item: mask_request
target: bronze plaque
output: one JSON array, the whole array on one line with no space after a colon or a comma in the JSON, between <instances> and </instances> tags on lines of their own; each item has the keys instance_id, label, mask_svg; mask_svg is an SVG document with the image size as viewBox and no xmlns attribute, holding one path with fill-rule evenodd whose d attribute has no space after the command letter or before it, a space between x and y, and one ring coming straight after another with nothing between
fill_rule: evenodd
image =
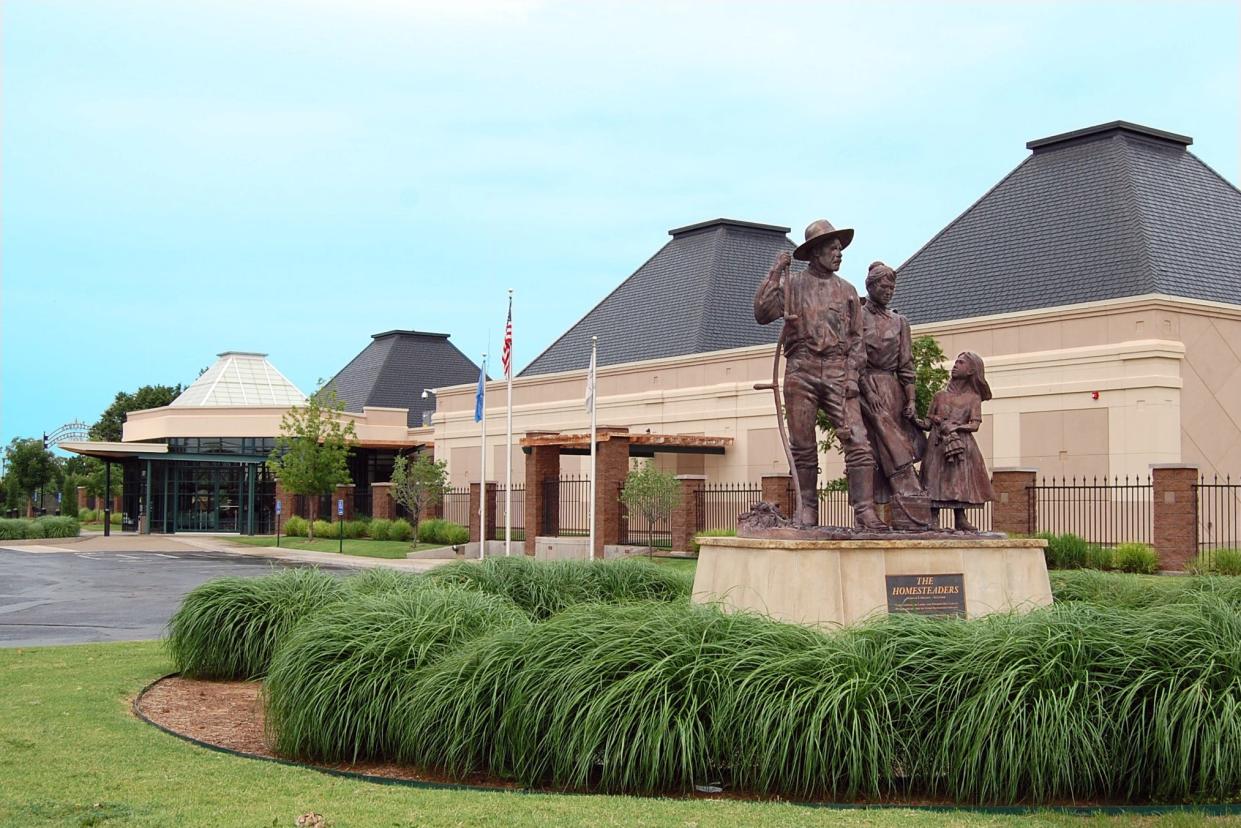
<instances>
[{"instance_id":1,"label":"bronze plaque","mask_svg":"<svg viewBox=\"0 0 1241 828\"><path fill-rule=\"evenodd\" d=\"M906 575L886 575L888 609L889 613L906 612L938 616L965 616L966 611L963 573L948 574Z\"/></svg>"}]
</instances>

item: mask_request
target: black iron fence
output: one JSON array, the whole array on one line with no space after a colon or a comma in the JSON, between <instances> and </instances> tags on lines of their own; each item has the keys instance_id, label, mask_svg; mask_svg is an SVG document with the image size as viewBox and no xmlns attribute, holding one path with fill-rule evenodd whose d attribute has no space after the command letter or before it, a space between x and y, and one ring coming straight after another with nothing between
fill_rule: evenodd
<instances>
[{"instance_id":1,"label":"black iron fence","mask_svg":"<svg viewBox=\"0 0 1241 828\"><path fill-rule=\"evenodd\" d=\"M362 516L372 516L372 492L369 488L361 491L355 489L353 496L353 505L355 518Z\"/></svg>"},{"instance_id":2,"label":"black iron fence","mask_svg":"<svg viewBox=\"0 0 1241 828\"><path fill-rule=\"evenodd\" d=\"M542 526L556 528L555 536L561 537L578 536L587 536L589 531L590 495L591 491L589 479L583 476L567 476L554 480L544 481Z\"/></svg>"},{"instance_id":3,"label":"black iron fence","mask_svg":"<svg viewBox=\"0 0 1241 828\"><path fill-rule=\"evenodd\" d=\"M470 490L468 486L448 488L443 495L443 515L444 519L466 527L470 526Z\"/></svg>"},{"instance_id":4,"label":"black iron fence","mask_svg":"<svg viewBox=\"0 0 1241 828\"><path fill-rule=\"evenodd\" d=\"M525 484L514 484L511 493L512 517L512 540L525 540ZM506 490L504 486L498 486L496 496L496 526L494 540L505 540L506 510Z\"/></svg>"},{"instance_id":5,"label":"black iron fence","mask_svg":"<svg viewBox=\"0 0 1241 828\"><path fill-rule=\"evenodd\" d=\"M1149 475L1146 479L1126 477L1122 480L1118 477L1109 482L1105 479L1043 479L1027 490L1029 508L1034 511L1030 523L1037 532L1072 533L1092 543L1109 546L1130 542L1151 543L1153 538L1153 484Z\"/></svg>"},{"instance_id":6,"label":"black iron fence","mask_svg":"<svg viewBox=\"0 0 1241 828\"><path fill-rule=\"evenodd\" d=\"M736 528L739 515L749 510L763 499L761 486L751 483L719 483L706 485L694 491L696 502L696 532L732 529Z\"/></svg>"},{"instance_id":7,"label":"black iron fence","mask_svg":"<svg viewBox=\"0 0 1241 828\"><path fill-rule=\"evenodd\" d=\"M1222 479L1215 475L1209 481L1203 476L1195 486L1198 509L1197 544L1202 562L1208 567L1213 565L1215 551L1222 549L1241 549L1241 481L1233 482L1230 475Z\"/></svg>"}]
</instances>

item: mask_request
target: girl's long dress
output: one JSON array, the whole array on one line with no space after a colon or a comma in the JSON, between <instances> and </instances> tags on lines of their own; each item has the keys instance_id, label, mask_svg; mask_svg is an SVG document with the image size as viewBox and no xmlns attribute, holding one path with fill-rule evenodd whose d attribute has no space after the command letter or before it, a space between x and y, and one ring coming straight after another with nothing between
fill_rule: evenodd
<instances>
[{"instance_id":1,"label":"girl's long dress","mask_svg":"<svg viewBox=\"0 0 1241 828\"><path fill-rule=\"evenodd\" d=\"M929 437L925 456L922 466L922 481L935 507L957 508L980 505L995 498L984 460L972 431L956 432L966 450L959 458L949 463L946 454L948 442L939 436L938 429L934 429ZM962 425L974 421L981 422L981 399L975 394L940 391L933 399L928 416L930 420Z\"/></svg>"}]
</instances>

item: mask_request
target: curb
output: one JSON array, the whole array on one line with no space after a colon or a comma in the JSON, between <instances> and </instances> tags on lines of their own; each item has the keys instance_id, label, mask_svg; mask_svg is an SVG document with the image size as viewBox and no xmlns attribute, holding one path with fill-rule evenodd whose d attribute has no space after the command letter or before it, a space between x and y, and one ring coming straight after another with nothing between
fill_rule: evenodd
<instances>
[{"instance_id":1,"label":"curb","mask_svg":"<svg viewBox=\"0 0 1241 828\"><path fill-rule=\"evenodd\" d=\"M1070 815L1154 815L1168 813L1191 813L1206 816L1241 815L1241 803L1228 803L1079 806L1066 805L1036 806L1015 805L1009 806L932 805L896 803L834 803L787 800L693 798L666 796L645 796L634 794L611 794L436 782L395 778L322 767L290 760L242 752L206 742L170 729L148 718L141 710L140 703L147 692L161 681L180 676L177 671L158 677L145 685L132 701L131 710L138 719L167 734L202 748L237 757L304 769L333 776L376 784L431 790L462 791L505 794L578 796L620 796L677 801L727 801L759 804L774 803L810 808L841 810L910 810L934 813L958 812L1003 815L1032 815L1040 813L1056 813Z\"/></svg>"}]
</instances>

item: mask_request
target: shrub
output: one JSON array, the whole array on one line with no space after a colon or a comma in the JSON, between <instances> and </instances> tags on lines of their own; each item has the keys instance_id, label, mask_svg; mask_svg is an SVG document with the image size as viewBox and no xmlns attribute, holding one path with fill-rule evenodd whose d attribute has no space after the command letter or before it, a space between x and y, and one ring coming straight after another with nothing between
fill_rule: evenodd
<instances>
[{"instance_id":1,"label":"shrub","mask_svg":"<svg viewBox=\"0 0 1241 828\"><path fill-rule=\"evenodd\" d=\"M1152 574L1158 570L1158 559L1154 550L1145 544L1137 543L1127 543L1119 545L1113 549L1113 565L1120 571L1133 573Z\"/></svg>"},{"instance_id":2,"label":"shrub","mask_svg":"<svg viewBox=\"0 0 1241 828\"><path fill-rule=\"evenodd\" d=\"M316 538L338 538L338 528L330 522L320 519L313 520L313 533Z\"/></svg>"},{"instance_id":3,"label":"shrub","mask_svg":"<svg viewBox=\"0 0 1241 828\"><path fill-rule=\"evenodd\" d=\"M66 516L58 517L42 517L35 522L42 527L45 537L56 538L77 537L80 533L80 525L77 519Z\"/></svg>"},{"instance_id":4,"label":"shrub","mask_svg":"<svg viewBox=\"0 0 1241 828\"><path fill-rule=\"evenodd\" d=\"M287 638L278 645L264 689L269 732L279 753L329 761L377 758L392 754L391 713L400 695L399 688L427 666L485 632L529 623L524 614L504 598L459 590L421 589L402 592L382 592L339 603L301 621Z\"/></svg>"},{"instance_id":5,"label":"shrub","mask_svg":"<svg viewBox=\"0 0 1241 828\"><path fill-rule=\"evenodd\" d=\"M344 585L347 591L354 595L368 595L395 592L405 592L424 589L437 589L435 584L424 578L420 574L396 570L384 567L377 567L344 578Z\"/></svg>"},{"instance_id":6,"label":"shrub","mask_svg":"<svg viewBox=\"0 0 1241 828\"><path fill-rule=\"evenodd\" d=\"M627 559L608 561L570 561L538 562L522 556L488 558L480 563L460 561L433 569L426 577L435 583L462 587L507 597L536 619L545 619L573 605L592 602L673 601L687 598L692 587L691 580L686 574L639 559Z\"/></svg>"},{"instance_id":7,"label":"shrub","mask_svg":"<svg viewBox=\"0 0 1241 828\"><path fill-rule=\"evenodd\" d=\"M335 527L337 532L343 531L345 539L357 539L366 537L367 524L359 520L351 520L349 521L343 521L341 526Z\"/></svg>"},{"instance_id":8,"label":"shrub","mask_svg":"<svg viewBox=\"0 0 1241 828\"><path fill-rule=\"evenodd\" d=\"M1214 550L1214 570L1221 575L1236 576L1241 575L1241 549L1226 548Z\"/></svg>"},{"instance_id":9,"label":"shrub","mask_svg":"<svg viewBox=\"0 0 1241 828\"><path fill-rule=\"evenodd\" d=\"M1113 568L1113 552L1109 548L1094 544L1088 544L1086 551L1085 559L1083 562L1083 568L1099 570L1107 570Z\"/></svg>"},{"instance_id":10,"label":"shrub","mask_svg":"<svg viewBox=\"0 0 1241 828\"><path fill-rule=\"evenodd\" d=\"M24 535L25 538L31 539L46 538L46 526L41 519L30 520L22 520Z\"/></svg>"},{"instance_id":11,"label":"shrub","mask_svg":"<svg viewBox=\"0 0 1241 828\"><path fill-rule=\"evenodd\" d=\"M431 519L420 523L418 529L419 542L426 543L448 545L458 545L468 543L469 539L469 532L468 528L444 519Z\"/></svg>"},{"instance_id":12,"label":"shrub","mask_svg":"<svg viewBox=\"0 0 1241 828\"><path fill-rule=\"evenodd\" d=\"M294 515L285 520L282 527L285 534L291 537L306 537L308 530L308 521L301 517Z\"/></svg>"},{"instance_id":13,"label":"shrub","mask_svg":"<svg viewBox=\"0 0 1241 828\"><path fill-rule=\"evenodd\" d=\"M730 529L720 529L708 530L697 533L691 543L691 551L695 554L700 554L700 545L696 539L700 537L736 537L736 528Z\"/></svg>"},{"instance_id":14,"label":"shrub","mask_svg":"<svg viewBox=\"0 0 1241 828\"><path fill-rule=\"evenodd\" d=\"M229 577L208 582L192 590L169 622L167 643L175 668L187 676L216 679L256 679L266 674L276 643L302 618L319 611L345 593L338 579L314 569L293 569L262 577Z\"/></svg>"},{"instance_id":15,"label":"shrub","mask_svg":"<svg viewBox=\"0 0 1241 828\"><path fill-rule=\"evenodd\" d=\"M78 510L78 518L81 523L95 522L97 519L94 514L93 510L83 507Z\"/></svg>"},{"instance_id":16,"label":"shrub","mask_svg":"<svg viewBox=\"0 0 1241 828\"><path fill-rule=\"evenodd\" d=\"M367 533L370 538L380 541L384 541L389 539L389 531L393 521L385 519L372 519L367 526Z\"/></svg>"},{"instance_id":17,"label":"shrub","mask_svg":"<svg viewBox=\"0 0 1241 828\"><path fill-rule=\"evenodd\" d=\"M1071 533L1056 535L1049 533L1038 533L1033 537L1045 539L1048 543L1044 551L1047 565L1050 569L1069 569L1082 568L1088 560L1089 545L1084 539Z\"/></svg>"},{"instance_id":18,"label":"shrub","mask_svg":"<svg viewBox=\"0 0 1241 828\"><path fill-rule=\"evenodd\" d=\"M122 525L123 519L123 514L118 512L113 512L110 516L110 523L117 526ZM102 512L101 514L101 520L102 518Z\"/></svg>"},{"instance_id":19,"label":"shrub","mask_svg":"<svg viewBox=\"0 0 1241 828\"><path fill-rule=\"evenodd\" d=\"M27 530L27 526L31 521L24 519L0 519L0 540L16 540L28 537Z\"/></svg>"},{"instance_id":20,"label":"shrub","mask_svg":"<svg viewBox=\"0 0 1241 828\"><path fill-rule=\"evenodd\" d=\"M408 541L412 539L413 535L413 528L407 520L399 518L392 522L388 530L388 539L395 541Z\"/></svg>"}]
</instances>

